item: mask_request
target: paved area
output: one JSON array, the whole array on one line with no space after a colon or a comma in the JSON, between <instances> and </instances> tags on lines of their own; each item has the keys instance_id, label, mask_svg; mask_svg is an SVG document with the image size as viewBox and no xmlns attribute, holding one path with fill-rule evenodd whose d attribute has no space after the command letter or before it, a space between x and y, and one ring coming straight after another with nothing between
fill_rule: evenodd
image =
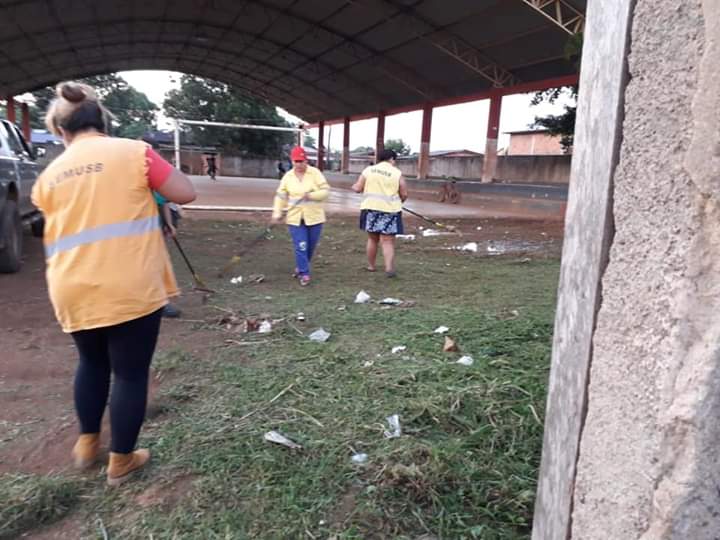
<instances>
[{"instance_id":1,"label":"paved area","mask_svg":"<svg viewBox=\"0 0 720 540\"><path fill-rule=\"evenodd\" d=\"M410 197L405 206L431 218L459 219L464 218L501 218L557 220L563 219L565 204L562 200L524 196L524 192L473 194L464 194L462 204L454 205L435 202L435 192L410 189ZM215 182L206 176L191 176L199 197L191 206L235 206L259 208L267 208L272 206L273 195L280 181L273 179L226 177L218 177ZM332 193L325 209L331 214L352 215L358 214L361 196L347 189L347 184L334 184L331 179Z\"/></svg>"}]
</instances>

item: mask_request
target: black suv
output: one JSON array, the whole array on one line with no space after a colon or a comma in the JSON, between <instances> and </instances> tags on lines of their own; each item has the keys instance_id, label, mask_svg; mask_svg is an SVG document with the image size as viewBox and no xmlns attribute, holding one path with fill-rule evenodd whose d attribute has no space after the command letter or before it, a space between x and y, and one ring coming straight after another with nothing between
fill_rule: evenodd
<instances>
[{"instance_id":1,"label":"black suv","mask_svg":"<svg viewBox=\"0 0 720 540\"><path fill-rule=\"evenodd\" d=\"M5 120L0 120L0 272L5 273L17 272L21 266L22 238L22 222L30 223L34 236L42 236L43 222L42 217L30 200L31 189L40 171L31 145L25 140L17 126Z\"/></svg>"}]
</instances>

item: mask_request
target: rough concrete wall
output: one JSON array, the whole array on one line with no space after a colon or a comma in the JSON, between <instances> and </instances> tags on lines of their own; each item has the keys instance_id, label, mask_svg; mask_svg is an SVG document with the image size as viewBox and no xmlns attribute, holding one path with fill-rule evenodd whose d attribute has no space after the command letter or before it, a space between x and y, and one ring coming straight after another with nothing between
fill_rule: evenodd
<instances>
[{"instance_id":1,"label":"rough concrete wall","mask_svg":"<svg viewBox=\"0 0 720 540\"><path fill-rule=\"evenodd\" d=\"M580 450L574 498L572 539L633 539L714 540L720 536L720 462L720 378L720 160L720 2L716 0L637 0L634 14L622 151L614 188L615 236L602 286L603 302L598 317L590 379L588 410Z\"/></svg>"}]
</instances>

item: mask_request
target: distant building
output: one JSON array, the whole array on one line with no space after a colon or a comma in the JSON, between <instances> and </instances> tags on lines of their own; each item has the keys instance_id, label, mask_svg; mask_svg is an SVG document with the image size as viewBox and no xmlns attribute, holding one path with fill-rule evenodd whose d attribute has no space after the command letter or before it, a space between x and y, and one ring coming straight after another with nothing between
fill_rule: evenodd
<instances>
[{"instance_id":1,"label":"distant building","mask_svg":"<svg viewBox=\"0 0 720 540\"><path fill-rule=\"evenodd\" d=\"M506 151L506 155L563 155L571 152L564 151L560 142L561 137L556 135L550 135L548 130L543 129L535 130L510 131L505 133L510 134L510 140L509 145Z\"/></svg>"}]
</instances>

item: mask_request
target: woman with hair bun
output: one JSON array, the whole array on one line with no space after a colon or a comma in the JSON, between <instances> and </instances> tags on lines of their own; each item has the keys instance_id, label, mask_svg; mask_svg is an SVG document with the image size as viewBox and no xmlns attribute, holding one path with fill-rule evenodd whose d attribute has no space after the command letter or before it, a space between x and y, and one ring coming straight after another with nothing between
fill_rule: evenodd
<instances>
[{"instance_id":1,"label":"woman with hair bun","mask_svg":"<svg viewBox=\"0 0 720 540\"><path fill-rule=\"evenodd\" d=\"M57 86L55 99L48 110L46 124L49 130L63 139L67 149L44 170L33 188L32 199L45 216L44 244L47 264L46 275L51 303L63 331L71 335L80 354L74 384L74 398L80 434L72 452L76 467L88 468L99 458L101 420L109 398L111 437L107 481L109 485L120 485L151 458L148 450L135 448L146 410L149 369L159 331L162 309L178 291L163 238L157 207L152 196L153 189L170 201L181 204L195 200L195 191L189 179L163 159L144 142L107 136L111 117L89 85L65 81Z\"/></svg>"}]
</instances>

